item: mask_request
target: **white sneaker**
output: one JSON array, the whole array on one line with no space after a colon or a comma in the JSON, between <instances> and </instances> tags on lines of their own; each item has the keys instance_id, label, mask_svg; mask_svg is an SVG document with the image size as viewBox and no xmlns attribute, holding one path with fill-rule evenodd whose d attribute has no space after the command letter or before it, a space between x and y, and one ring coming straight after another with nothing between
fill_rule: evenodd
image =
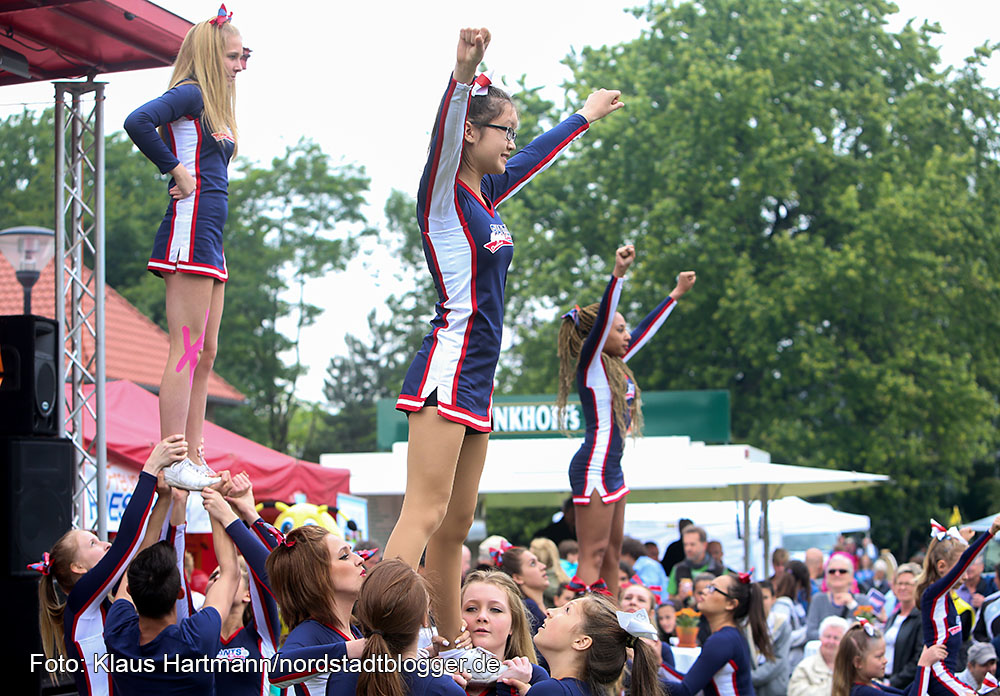
<instances>
[{"instance_id":1,"label":"white sneaker","mask_svg":"<svg viewBox=\"0 0 1000 696\"><path fill-rule=\"evenodd\" d=\"M184 460L175 463L163 469L165 481L169 486L194 491L199 491L204 488L215 484L221 481L221 477L213 477L205 474L199 466L186 457Z\"/></svg>"},{"instance_id":2,"label":"white sneaker","mask_svg":"<svg viewBox=\"0 0 1000 696\"><path fill-rule=\"evenodd\" d=\"M469 675L470 682L487 684L495 682L508 668L494 655L481 647L475 647L465 650L457 648L443 652L439 656L442 660L451 661L457 666L457 671L463 672Z\"/></svg>"}]
</instances>

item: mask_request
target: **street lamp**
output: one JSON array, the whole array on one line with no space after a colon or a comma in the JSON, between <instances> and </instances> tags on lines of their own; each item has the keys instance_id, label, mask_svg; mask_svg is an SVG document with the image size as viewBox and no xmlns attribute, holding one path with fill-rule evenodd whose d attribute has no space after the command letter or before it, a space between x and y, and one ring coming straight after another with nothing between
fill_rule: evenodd
<instances>
[{"instance_id":1,"label":"street lamp","mask_svg":"<svg viewBox=\"0 0 1000 696\"><path fill-rule=\"evenodd\" d=\"M25 315L31 315L31 290L54 253L55 232L51 229L28 226L10 228L0 231L0 250L14 268L16 277L23 287L24 295L23 307Z\"/></svg>"}]
</instances>

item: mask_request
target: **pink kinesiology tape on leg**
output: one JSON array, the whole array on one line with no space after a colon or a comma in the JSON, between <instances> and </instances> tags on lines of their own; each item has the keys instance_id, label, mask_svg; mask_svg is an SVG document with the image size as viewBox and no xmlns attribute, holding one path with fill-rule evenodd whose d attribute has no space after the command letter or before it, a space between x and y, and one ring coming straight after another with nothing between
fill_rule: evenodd
<instances>
[{"instance_id":1,"label":"pink kinesiology tape on leg","mask_svg":"<svg viewBox=\"0 0 1000 696\"><path fill-rule=\"evenodd\" d=\"M204 346L205 336L209 314L209 310L206 310L205 320L202 333L196 342L192 344L190 341L190 329L186 325L182 329L184 348L184 352L179 361L176 367L176 372L180 373L186 364L190 362L189 388L193 388L193 378L198 362L198 357L200 352Z\"/></svg>"}]
</instances>

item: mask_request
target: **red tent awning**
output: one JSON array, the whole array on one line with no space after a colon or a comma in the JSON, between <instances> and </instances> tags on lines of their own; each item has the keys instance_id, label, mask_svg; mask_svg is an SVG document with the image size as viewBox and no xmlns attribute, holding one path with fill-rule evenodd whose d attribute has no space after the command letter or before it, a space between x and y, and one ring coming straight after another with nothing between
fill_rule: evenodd
<instances>
[{"instance_id":1,"label":"red tent awning","mask_svg":"<svg viewBox=\"0 0 1000 696\"><path fill-rule=\"evenodd\" d=\"M27 60L30 77L26 78L0 68L0 86L27 82L42 81L167 66L171 65L183 39L192 23L146 0L13 0L0 3L0 47L20 54Z\"/></svg>"},{"instance_id":2,"label":"red tent awning","mask_svg":"<svg viewBox=\"0 0 1000 696\"><path fill-rule=\"evenodd\" d=\"M281 500L291 502L297 493L304 493L308 501L317 504L336 505L338 492L349 493L349 471L320 466L280 453L206 421L204 431L207 464L216 470L230 470L233 474L245 471L250 476L257 500ZM159 438L159 413L157 396L130 382L122 380L106 384L106 436L109 461L140 469ZM94 420L87 415L84 421L84 440L89 445L94 432Z\"/></svg>"}]
</instances>

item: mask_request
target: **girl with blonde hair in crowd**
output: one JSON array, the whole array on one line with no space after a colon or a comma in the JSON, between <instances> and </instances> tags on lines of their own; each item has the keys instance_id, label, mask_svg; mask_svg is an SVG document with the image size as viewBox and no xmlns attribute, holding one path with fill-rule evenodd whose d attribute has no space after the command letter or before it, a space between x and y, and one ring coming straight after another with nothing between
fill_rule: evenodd
<instances>
[{"instance_id":1,"label":"girl with blonde hair in crowd","mask_svg":"<svg viewBox=\"0 0 1000 696\"><path fill-rule=\"evenodd\" d=\"M462 592L462 618L472 638L472 643L475 648L486 651L502 661L524 658L529 662L531 671L529 683L533 684L548 677L548 673L536 663L536 656L530 628L531 618L522 601L519 588L507 574L498 570L472 571L467 575ZM510 686L501 682L480 683L468 680L466 675L458 675L456 679L469 696L510 696Z\"/></svg>"},{"instance_id":2,"label":"girl with blonde hair in crowd","mask_svg":"<svg viewBox=\"0 0 1000 696\"><path fill-rule=\"evenodd\" d=\"M949 654L929 670L928 695L933 696L951 696L974 693L976 689L956 679L957 662L963 639L961 626L951 593L960 582L966 569L1000 528L1000 514L993 521L988 532L983 534L972 544L967 543L975 532L968 527L959 532L954 526L948 529L931 519L931 534L933 538L925 556L922 573L917 580L916 595L919 599L923 632L923 642L925 646L944 644Z\"/></svg>"},{"instance_id":3,"label":"girl with blonde hair in crowd","mask_svg":"<svg viewBox=\"0 0 1000 696\"><path fill-rule=\"evenodd\" d=\"M543 594L546 608L554 606L554 599L559 591L559 586L569 582L570 578L563 569L558 548L552 540L540 537L531 541L529 548L546 568L546 573L548 580L548 587Z\"/></svg>"},{"instance_id":4,"label":"girl with blonde hair in crowd","mask_svg":"<svg viewBox=\"0 0 1000 696\"><path fill-rule=\"evenodd\" d=\"M947 648L942 644L925 646L918 661L918 673L905 690L881 683L886 662L885 653L885 643L880 632L864 618L846 632L839 646L833 670L832 696L881 696L887 694L898 696L924 696L928 693L929 669L932 665L937 664L947 655Z\"/></svg>"}]
</instances>

